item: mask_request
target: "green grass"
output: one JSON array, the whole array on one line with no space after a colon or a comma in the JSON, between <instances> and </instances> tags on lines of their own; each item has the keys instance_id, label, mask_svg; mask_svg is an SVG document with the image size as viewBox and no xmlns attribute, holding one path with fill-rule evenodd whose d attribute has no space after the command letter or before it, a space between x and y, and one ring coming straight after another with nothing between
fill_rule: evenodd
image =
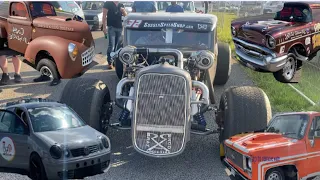
<instances>
[{"instance_id":1,"label":"green grass","mask_svg":"<svg viewBox=\"0 0 320 180\"><path fill-rule=\"evenodd\" d=\"M286 84L281 83L275 80L271 73L261 73L253 71L251 69L243 67L243 69L246 73L253 81L256 85L265 91L270 100L273 109L277 112L300 111L307 110L311 110L320 111L320 105L312 107L310 103L301 96L294 90ZM301 83L295 86L304 93L310 98L314 101L319 102L320 100L320 95L319 90L314 89L318 89L308 82L311 82L317 85L320 90L320 73L315 75L314 71L307 67L303 69L303 74L301 78ZM218 18L218 22L217 26L218 32L218 40L224 42L229 43L231 47L233 54L234 52L234 45L232 39L230 28L231 21L237 18L237 16L233 14L224 13L218 12L213 12Z\"/></svg>"}]
</instances>

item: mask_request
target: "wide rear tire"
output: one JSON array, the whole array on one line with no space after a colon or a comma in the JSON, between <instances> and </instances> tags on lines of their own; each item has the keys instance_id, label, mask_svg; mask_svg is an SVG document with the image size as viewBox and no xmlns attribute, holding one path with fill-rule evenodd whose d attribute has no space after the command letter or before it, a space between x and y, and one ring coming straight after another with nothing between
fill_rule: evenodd
<instances>
[{"instance_id":1,"label":"wide rear tire","mask_svg":"<svg viewBox=\"0 0 320 180\"><path fill-rule=\"evenodd\" d=\"M220 100L219 113L217 120L222 128L219 138L221 145L224 141L232 136L243 133L254 132L252 131L262 130L266 128L269 121L272 117L272 112L270 103L268 98L264 91L256 87L245 86L241 87L231 87L226 90L222 95ZM220 157L222 160L225 152L221 152L221 148L220 147Z\"/></svg>"},{"instance_id":2,"label":"wide rear tire","mask_svg":"<svg viewBox=\"0 0 320 180\"><path fill-rule=\"evenodd\" d=\"M106 133L109 123L110 118L112 113L112 110L110 94L108 87L101 81L96 79L90 78L77 78L75 79L71 79L66 85L61 95L60 102L64 103L73 109L88 125L101 132Z\"/></svg>"},{"instance_id":3,"label":"wide rear tire","mask_svg":"<svg viewBox=\"0 0 320 180\"><path fill-rule=\"evenodd\" d=\"M231 71L231 53L230 46L226 43L218 43L218 51L217 64L216 73L214 81L214 85L222 85L226 84L229 78Z\"/></svg>"}]
</instances>

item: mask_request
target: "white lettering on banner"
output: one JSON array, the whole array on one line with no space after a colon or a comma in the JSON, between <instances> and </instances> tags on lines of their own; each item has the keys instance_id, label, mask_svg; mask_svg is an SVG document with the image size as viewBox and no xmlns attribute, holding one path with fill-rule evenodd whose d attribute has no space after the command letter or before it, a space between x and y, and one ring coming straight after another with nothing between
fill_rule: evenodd
<instances>
[{"instance_id":1,"label":"white lettering on banner","mask_svg":"<svg viewBox=\"0 0 320 180\"><path fill-rule=\"evenodd\" d=\"M146 23L145 22L144 27L155 27L155 28L160 27L167 28L165 27L172 28L182 28L193 29L193 26L180 23L167 23L163 22L161 23Z\"/></svg>"},{"instance_id":2,"label":"white lettering on banner","mask_svg":"<svg viewBox=\"0 0 320 180\"><path fill-rule=\"evenodd\" d=\"M16 40L22 42L26 43L24 44L29 44L29 42L27 38L25 37L24 36L24 30L23 28L19 28L13 27L12 29L12 33L7 34L9 35L9 39L12 40Z\"/></svg>"}]
</instances>

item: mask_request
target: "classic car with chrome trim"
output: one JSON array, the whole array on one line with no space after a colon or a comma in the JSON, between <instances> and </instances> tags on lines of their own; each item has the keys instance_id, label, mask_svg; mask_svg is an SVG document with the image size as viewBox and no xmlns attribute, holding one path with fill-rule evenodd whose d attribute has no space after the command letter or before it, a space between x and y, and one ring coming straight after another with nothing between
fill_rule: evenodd
<instances>
[{"instance_id":1,"label":"classic car with chrome trim","mask_svg":"<svg viewBox=\"0 0 320 180\"><path fill-rule=\"evenodd\" d=\"M84 120L69 107L67 105L46 99L35 98L23 99L13 102L7 103L5 107L0 110L0 167L4 168L25 170L29 172L29 177L34 180L57 179L67 179L82 178L106 172L110 167L110 161L111 147L109 138L86 124Z\"/></svg>"},{"instance_id":2,"label":"classic car with chrome trim","mask_svg":"<svg viewBox=\"0 0 320 180\"><path fill-rule=\"evenodd\" d=\"M13 2L5 2L0 5L0 7L6 5L6 12L5 14L1 12L0 21L0 49L4 48L5 46L20 53L24 56L24 62L41 72L42 75L52 77L55 79L67 79L77 77L85 72L90 66L95 54L94 49L94 41L88 25L87 23L82 21L82 18L76 15L72 18L60 16L57 16L54 8L50 2L30 1L15 1Z\"/></svg>"},{"instance_id":3,"label":"classic car with chrome trim","mask_svg":"<svg viewBox=\"0 0 320 180\"><path fill-rule=\"evenodd\" d=\"M298 82L302 72L301 68L304 62L312 60L320 49L320 4L305 2L286 2L283 6L282 10L276 13L274 19L266 19L236 20L231 24L231 31L233 36L233 40L236 50L237 58L241 64L256 71L263 72L271 72L277 81L284 83Z\"/></svg>"},{"instance_id":4,"label":"classic car with chrome trim","mask_svg":"<svg viewBox=\"0 0 320 180\"><path fill-rule=\"evenodd\" d=\"M229 176L238 177L248 180L284 180L288 179L293 180L303 180L312 179L319 175L320 175L320 112L293 112L289 113L276 114L270 121L266 129L259 132L235 135L224 141L225 151L225 155L224 162L227 167L226 172Z\"/></svg>"},{"instance_id":5,"label":"classic car with chrome trim","mask_svg":"<svg viewBox=\"0 0 320 180\"><path fill-rule=\"evenodd\" d=\"M267 124L267 120L271 117L271 109L268 97L262 90L256 87L231 87L224 92L221 98L219 108L215 99L213 85L225 85L229 78L231 62L230 47L217 41L217 17L211 14L177 13L173 16L169 13L132 13L127 16L125 23L123 43L111 56L115 61L116 72L120 80L117 85L116 90L115 101L111 101L109 87L100 80L87 78L78 78L69 81L64 88L60 101L72 107L78 114L96 125L100 131L104 132L110 127L118 129L129 129L132 133L132 143L135 150L147 156L162 158L176 156L184 152L187 144L190 140L190 134L207 135L219 132L222 147L223 140L235 134L264 128ZM121 109L118 122L110 122L110 117L113 111L114 104ZM205 112L210 110L215 112L215 116L205 117ZM210 129L209 124L218 123L218 129ZM253 117L262 117L258 121Z\"/></svg>"}]
</instances>

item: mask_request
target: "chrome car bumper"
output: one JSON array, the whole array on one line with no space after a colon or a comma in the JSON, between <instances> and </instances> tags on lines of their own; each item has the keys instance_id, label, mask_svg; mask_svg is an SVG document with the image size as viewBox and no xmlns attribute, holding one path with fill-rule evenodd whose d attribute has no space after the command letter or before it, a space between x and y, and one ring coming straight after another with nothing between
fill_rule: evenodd
<instances>
[{"instance_id":1,"label":"chrome car bumper","mask_svg":"<svg viewBox=\"0 0 320 180\"><path fill-rule=\"evenodd\" d=\"M249 43L244 41L237 38L233 38L233 41L235 45L236 50L237 58L240 62L243 65L257 71L262 70L272 72L276 72L282 69L287 61L287 55L277 57L275 53L267 48Z\"/></svg>"},{"instance_id":2,"label":"chrome car bumper","mask_svg":"<svg viewBox=\"0 0 320 180\"><path fill-rule=\"evenodd\" d=\"M66 160L65 161L61 160L53 162L48 160L44 158L43 161L47 176L48 179L64 179L83 178L87 176L91 176L102 172L106 172L110 167L110 155L111 153L109 149L108 151L99 153L95 155L90 155L86 157L78 158L74 159Z\"/></svg>"},{"instance_id":3,"label":"chrome car bumper","mask_svg":"<svg viewBox=\"0 0 320 180\"><path fill-rule=\"evenodd\" d=\"M225 172L226 170L226 172L229 177L231 176L235 179L250 180L243 175L235 168L225 159L224 158L224 162L223 162L226 167Z\"/></svg>"}]
</instances>

